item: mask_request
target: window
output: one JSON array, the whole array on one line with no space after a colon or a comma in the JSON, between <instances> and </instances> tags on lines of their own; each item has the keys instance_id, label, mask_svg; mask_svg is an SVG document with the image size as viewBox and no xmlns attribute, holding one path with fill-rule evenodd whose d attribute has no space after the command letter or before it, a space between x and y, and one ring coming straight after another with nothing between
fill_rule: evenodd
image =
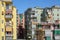
<instances>
[{"instance_id":1,"label":"window","mask_svg":"<svg viewBox=\"0 0 60 40\"><path fill-rule=\"evenodd\" d=\"M16 18L18 19L18 15Z\"/></svg>"},{"instance_id":2,"label":"window","mask_svg":"<svg viewBox=\"0 0 60 40\"><path fill-rule=\"evenodd\" d=\"M59 11L59 9L56 10Z\"/></svg>"},{"instance_id":3,"label":"window","mask_svg":"<svg viewBox=\"0 0 60 40\"><path fill-rule=\"evenodd\" d=\"M33 17L30 19L37 19L37 17Z\"/></svg>"},{"instance_id":4,"label":"window","mask_svg":"<svg viewBox=\"0 0 60 40\"><path fill-rule=\"evenodd\" d=\"M59 16L59 14L56 15Z\"/></svg>"},{"instance_id":5,"label":"window","mask_svg":"<svg viewBox=\"0 0 60 40\"><path fill-rule=\"evenodd\" d=\"M4 6L4 3L2 1L2 6Z\"/></svg>"},{"instance_id":6,"label":"window","mask_svg":"<svg viewBox=\"0 0 60 40\"><path fill-rule=\"evenodd\" d=\"M38 11L35 12L38 13Z\"/></svg>"},{"instance_id":7,"label":"window","mask_svg":"<svg viewBox=\"0 0 60 40\"><path fill-rule=\"evenodd\" d=\"M9 31L7 31L6 34L11 34L11 32Z\"/></svg>"},{"instance_id":8,"label":"window","mask_svg":"<svg viewBox=\"0 0 60 40\"><path fill-rule=\"evenodd\" d=\"M23 25L23 23L20 24Z\"/></svg>"},{"instance_id":9,"label":"window","mask_svg":"<svg viewBox=\"0 0 60 40\"><path fill-rule=\"evenodd\" d=\"M27 14L27 19L29 17ZM22 16L21 19L23 18Z\"/></svg>"},{"instance_id":10,"label":"window","mask_svg":"<svg viewBox=\"0 0 60 40\"><path fill-rule=\"evenodd\" d=\"M6 4L6 9L9 9L9 4Z\"/></svg>"},{"instance_id":11,"label":"window","mask_svg":"<svg viewBox=\"0 0 60 40\"><path fill-rule=\"evenodd\" d=\"M2 19L2 24L4 22Z\"/></svg>"},{"instance_id":12,"label":"window","mask_svg":"<svg viewBox=\"0 0 60 40\"><path fill-rule=\"evenodd\" d=\"M4 40L4 36L2 36L2 40Z\"/></svg>"},{"instance_id":13,"label":"window","mask_svg":"<svg viewBox=\"0 0 60 40\"><path fill-rule=\"evenodd\" d=\"M53 19L54 21L54 16Z\"/></svg>"},{"instance_id":14,"label":"window","mask_svg":"<svg viewBox=\"0 0 60 40\"><path fill-rule=\"evenodd\" d=\"M31 11L34 12L36 11Z\"/></svg>"},{"instance_id":15,"label":"window","mask_svg":"<svg viewBox=\"0 0 60 40\"><path fill-rule=\"evenodd\" d=\"M55 30L56 29L60 29L59 24L58 25L54 25Z\"/></svg>"},{"instance_id":16,"label":"window","mask_svg":"<svg viewBox=\"0 0 60 40\"><path fill-rule=\"evenodd\" d=\"M23 18L22 21L23 23Z\"/></svg>"},{"instance_id":17,"label":"window","mask_svg":"<svg viewBox=\"0 0 60 40\"><path fill-rule=\"evenodd\" d=\"M50 26L46 26L45 29L50 29Z\"/></svg>"},{"instance_id":18,"label":"window","mask_svg":"<svg viewBox=\"0 0 60 40\"><path fill-rule=\"evenodd\" d=\"M11 36L6 36L6 40L13 40L13 37Z\"/></svg>"},{"instance_id":19,"label":"window","mask_svg":"<svg viewBox=\"0 0 60 40\"><path fill-rule=\"evenodd\" d=\"M18 20L17 21L18 23Z\"/></svg>"},{"instance_id":20,"label":"window","mask_svg":"<svg viewBox=\"0 0 60 40\"><path fill-rule=\"evenodd\" d=\"M43 26L39 24L38 26L37 24L38 28L41 28Z\"/></svg>"},{"instance_id":21,"label":"window","mask_svg":"<svg viewBox=\"0 0 60 40\"><path fill-rule=\"evenodd\" d=\"M32 15L35 15L35 13L32 13Z\"/></svg>"},{"instance_id":22,"label":"window","mask_svg":"<svg viewBox=\"0 0 60 40\"><path fill-rule=\"evenodd\" d=\"M2 27L2 31L3 33L3 29Z\"/></svg>"},{"instance_id":23,"label":"window","mask_svg":"<svg viewBox=\"0 0 60 40\"><path fill-rule=\"evenodd\" d=\"M34 22L37 22L37 19L33 19Z\"/></svg>"},{"instance_id":24,"label":"window","mask_svg":"<svg viewBox=\"0 0 60 40\"><path fill-rule=\"evenodd\" d=\"M51 10L54 11L54 9Z\"/></svg>"},{"instance_id":25,"label":"window","mask_svg":"<svg viewBox=\"0 0 60 40\"><path fill-rule=\"evenodd\" d=\"M54 14L53 15L54 17Z\"/></svg>"},{"instance_id":26,"label":"window","mask_svg":"<svg viewBox=\"0 0 60 40\"><path fill-rule=\"evenodd\" d=\"M2 15L4 15L4 11L2 11Z\"/></svg>"},{"instance_id":27,"label":"window","mask_svg":"<svg viewBox=\"0 0 60 40\"><path fill-rule=\"evenodd\" d=\"M59 18L56 19L59 20Z\"/></svg>"}]
</instances>

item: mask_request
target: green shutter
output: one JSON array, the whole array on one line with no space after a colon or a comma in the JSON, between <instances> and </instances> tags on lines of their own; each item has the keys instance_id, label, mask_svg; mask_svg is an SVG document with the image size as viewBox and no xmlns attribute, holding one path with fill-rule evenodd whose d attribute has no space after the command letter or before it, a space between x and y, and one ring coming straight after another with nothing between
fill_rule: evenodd
<instances>
[{"instance_id":1,"label":"green shutter","mask_svg":"<svg viewBox=\"0 0 60 40\"><path fill-rule=\"evenodd\" d=\"M29 30L29 27L27 27L27 30Z\"/></svg>"},{"instance_id":2,"label":"green shutter","mask_svg":"<svg viewBox=\"0 0 60 40\"><path fill-rule=\"evenodd\" d=\"M59 35L60 34L60 30L55 30L54 33L55 35Z\"/></svg>"},{"instance_id":3,"label":"green shutter","mask_svg":"<svg viewBox=\"0 0 60 40\"><path fill-rule=\"evenodd\" d=\"M20 20L21 19L24 17L20 16Z\"/></svg>"},{"instance_id":4,"label":"green shutter","mask_svg":"<svg viewBox=\"0 0 60 40\"><path fill-rule=\"evenodd\" d=\"M23 16L20 16L20 20L22 23L22 20Z\"/></svg>"},{"instance_id":5,"label":"green shutter","mask_svg":"<svg viewBox=\"0 0 60 40\"><path fill-rule=\"evenodd\" d=\"M51 40L51 37L46 37L46 40Z\"/></svg>"}]
</instances>

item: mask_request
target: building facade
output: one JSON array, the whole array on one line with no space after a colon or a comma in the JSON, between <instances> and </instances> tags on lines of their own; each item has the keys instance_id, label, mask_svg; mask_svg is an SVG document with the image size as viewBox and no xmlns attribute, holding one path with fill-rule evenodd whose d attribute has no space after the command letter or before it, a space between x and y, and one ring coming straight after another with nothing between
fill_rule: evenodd
<instances>
[{"instance_id":1,"label":"building facade","mask_svg":"<svg viewBox=\"0 0 60 40\"><path fill-rule=\"evenodd\" d=\"M54 32L53 33L55 34L53 35L55 40L60 40L59 36L60 38L60 6L52 6L52 11L53 19L53 23L55 23Z\"/></svg>"},{"instance_id":2,"label":"building facade","mask_svg":"<svg viewBox=\"0 0 60 40\"><path fill-rule=\"evenodd\" d=\"M48 8L45 8L42 15L44 15L43 18L44 19L43 22L45 22L45 24L43 23L44 24L43 26L44 30L47 30L47 31L45 31L45 40L48 40L49 39L49 40L60 40L59 37L60 37L60 33L59 32L60 31L60 28L59 25L60 25L60 18L59 15L60 15L59 13L60 13L60 7L59 6L52 6L51 8L48 7ZM50 29L48 30L48 29ZM45 18L45 19L44 18ZM47 29L46 29L47 28ZM50 31L50 32L49 32ZM52 32L51 31L52 31ZM50 36L49 36L50 35ZM59 35L59 36L58 36Z\"/></svg>"},{"instance_id":3,"label":"building facade","mask_svg":"<svg viewBox=\"0 0 60 40\"><path fill-rule=\"evenodd\" d=\"M12 2L12 0L0 0L0 32L1 36L0 34L0 40L17 40L17 34L16 36L17 32L16 27L17 29L16 20L16 12L17 14L16 9L13 5Z\"/></svg>"},{"instance_id":4,"label":"building facade","mask_svg":"<svg viewBox=\"0 0 60 40\"><path fill-rule=\"evenodd\" d=\"M29 8L26 10L26 12L25 12L25 26L27 29L26 29L27 30L27 35L28 35L33 38L32 39L40 40L40 37L42 37L42 39L41 40L48 40L49 39L49 40L60 40L59 37L60 37L60 27L59 26L60 25L60 14L59 13L60 13L60 7L59 6L53 6L49 8L48 6L47 8L39 8L39 7ZM40 34L39 33L41 31L42 28L42 32L46 32L43 34L43 37L42 36L39 36ZM36 34L35 34L37 32L37 37L35 36ZM38 30L39 32L37 32L37 29L40 29ZM40 31L39 31L40 30ZM32 35L32 36L31 36ZM36 38L35 37L36 37ZM38 38L37 37L38 37ZM36 39L37 38L37 39Z\"/></svg>"},{"instance_id":5,"label":"building facade","mask_svg":"<svg viewBox=\"0 0 60 40\"><path fill-rule=\"evenodd\" d=\"M52 12L53 18L53 22L60 21L60 6L52 6L51 9L52 7Z\"/></svg>"},{"instance_id":6,"label":"building facade","mask_svg":"<svg viewBox=\"0 0 60 40\"><path fill-rule=\"evenodd\" d=\"M43 9L38 7L33 7L35 8L28 8L25 13L25 26L27 29L27 36L31 38L36 40L36 34L35 36L36 31L35 31L37 26L36 25L41 22L41 15L43 11Z\"/></svg>"},{"instance_id":7,"label":"building facade","mask_svg":"<svg viewBox=\"0 0 60 40\"><path fill-rule=\"evenodd\" d=\"M20 24L24 29L25 27L25 18L24 14L19 14L20 20Z\"/></svg>"},{"instance_id":8,"label":"building facade","mask_svg":"<svg viewBox=\"0 0 60 40\"><path fill-rule=\"evenodd\" d=\"M25 34L26 36L25 31L25 18L24 14L17 14L18 19L17 20L17 25L18 23L17 29L18 33L17 31L17 38L20 39L25 39Z\"/></svg>"},{"instance_id":9,"label":"building facade","mask_svg":"<svg viewBox=\"0 0 60 40\"><path fill-rule=\"evenodd\" d=\"M59 27L60 23L60 19L59 14L60 16L59 12L60 14L60 7L58 6L53 6L50 8L45 8L43 14L44 12L43 16L44 14L43 18L45 21L44 20L45 24L43 23L44 24L43 27L45 31L45 40L49 40L47 39L52 40L60 40L59 38L60 36L60 32L59 34L60 30L60 25ZM45 16L45 20L44 18ZM47 29L46 30L46 28L47 28ZM50 31L50 32L49 33L49 31ZM49 35L50 35L50 36L49 37Z\"/></svg>"}]
</instances>

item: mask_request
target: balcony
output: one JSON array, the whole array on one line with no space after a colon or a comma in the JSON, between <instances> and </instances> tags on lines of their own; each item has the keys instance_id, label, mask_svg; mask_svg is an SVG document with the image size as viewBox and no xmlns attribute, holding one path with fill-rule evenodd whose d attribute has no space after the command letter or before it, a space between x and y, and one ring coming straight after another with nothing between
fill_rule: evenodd
<instances>
[{"instance_id":1,"label":"balcony","mask_svg":"<svg viewBox=\"0 0 60 40\"><path fill-rule=\"evenodd\" d=\"M57 36L54 36L56 40L60 40L60 35L55 35Z\"/></svg>"},{"instance_id":2,"label":"balcony","mask_svg":"<svg viewBox=\"0 0 60 40\"><path fill-rule=\"evenodd\" d=\"M35 15L31 15L31 17L38 17Z\"/></svg>"},{"instance_id":3,"label":"balcony","mask_svg":"<svg viewBox=\"0 0 60 40\"><path fill-rule=\"evenodd\" d=\"M6 40L13 40L13 37L11 36L6 36Z\"/></svg>"},{"instance_id":4,"label":"balcony","mask_svg":"<svg viewBox=\"0 0 60 40\"><path fill-rule=\"evenodd\" d=\"M0 1L11 2L13 1L11 0L0 0Z\"/></svg>"},{"instance_id":5,"label":"balcony","mask_svg":"<svg viewBox=\"0 0 60 40\"><path fill-rule=\"evenodd\" d=\"M6 34L6 36L14 36L11 34Z\"/></svg>"},{"instance_id":6,"label":"balcony","mask_svg":"<svg viewBox=\"0 0 60 40\"><path fill-rule=\"evenodd\" d=\"M51 36L51 30L47 29L45 31L45 36Z\"/></svg>"},{"instance_id":7,"label":"balcony","mask_svg":"<svg viewBox=\"0 0 60 40\"><path fill-rule=\"evenodd\" d=\"M12 9L6 9L6 14L12 14Z\"/></svg>"},{"instance_id":8,"label":"balcony","mask_svg":"<svg viewBox=\"0 0 60 40\"><path fill-rule=\"evenodd\" d=\"M52 19L52 15L48 15L48 19Z\"/></svg>"},{"instance_id":9,"label":"balcony","mask_svg":"<svg viewBox=\"0 0 60 40\"><path fill-rule=\"evenodd\" d=\"M12 31L6 31L5 35L8 36L13 36Z\"/></svg>"},{"instance_id":10,"label":"balcony","mask_svg":"<svg viewBox=\"0 0 60 40\"><path fill-rule=\"evenodd\" d=\"M12 23L6 22L5 26L8 27L12 27Z\"/></svg>"},{"instance_id":11,"label":"balcony","mask_svg":"<svg viewBox=\"0 0 60 40\"><path fill-rule=\"evenodd\" d=\"M11 27L6 27L6 31L12 31L14 29Z\"/></svg>"},{"instance_id":12,"label":"balcony","mask_svg":"<svg viewBox=\"0 0 60 40\"><path fill-rule=\"evenodd\" d=\"M32 24L36 24L35 25L39 23L37 22L33 22L32 20Z\"/></svg>"},{"instance_id":13,"label":"balcony","mask_svg":"<svg viewBox=\"0 0 60 40\"><path fill-rule=\"evenodd\" d=\"M12 18L12 14L9 14L5 15L5 18L9 18L7 19Z\"/></svg>"}]
</instances>

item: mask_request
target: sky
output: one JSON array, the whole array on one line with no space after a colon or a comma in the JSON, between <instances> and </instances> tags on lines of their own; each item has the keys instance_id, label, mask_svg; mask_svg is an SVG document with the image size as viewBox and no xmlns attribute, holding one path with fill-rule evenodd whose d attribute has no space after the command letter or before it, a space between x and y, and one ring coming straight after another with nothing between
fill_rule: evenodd
<instances>
[{"instance_id":1,"label":"sky","mask_svg":"<svg viewBox=\"0 0 60 40\"><path fill-rule=\"evenodd\" d=\"M13 0L13 5L17 8L18 12L19 14L20 12L20 14L25 12L28 8L32 8L38 6L42 8L49 7L54 6L52 5L56 5L60 6L60 0Z\"/></svg>"}]
</instances>

